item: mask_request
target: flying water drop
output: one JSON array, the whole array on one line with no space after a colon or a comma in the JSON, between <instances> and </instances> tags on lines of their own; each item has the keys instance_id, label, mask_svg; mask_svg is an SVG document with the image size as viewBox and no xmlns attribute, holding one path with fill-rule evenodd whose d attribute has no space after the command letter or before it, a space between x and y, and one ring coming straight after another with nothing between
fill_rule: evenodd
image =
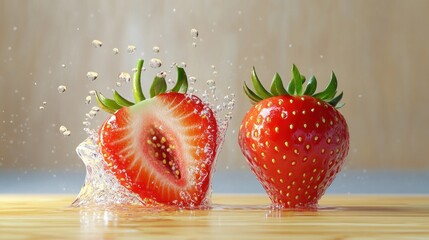
<instances>
[{"instance_id":1,"label":"flying water drop","mask_svg":"<svg viewBox=\"0 0 429 240\"><path fill-rule=\"evenodd\" d=\"M132 45L128 45L127 50L129 54L130 52L130 54L135 52L136 48L136 46Z\"/></svg>"},{"instance_id":2,"label":"flying water drop","mask_svg":"<svg viewBox=\"0 0 429 240\"><path fill-rule=\"evenodd\" d=\"M96 78L97 80L98 74L99 73L93 72L88 72L87 75L86 75L89 80L94 81Z\"/></svg>"},{"instance_id":3,"label":"flying water drop","mask_svg":"<svg viewBox=\"0 0 429 240\"><path fill-rule=\"evenodd\" d=\"M161 60L156 58L152 58L150 61L150 66L153 68L157 68L161 67L162 63L162 62Z\"/></svg>"},{"instance_id":4,"label":"flying water drop","mask_svg":"<svg viewBox=\"0 0 429 240\"><path fill-rule=\"evenodd\" d=\"M59 93L64 93L66 90L67 89L66 86L62 85L60 85L60 87L59 85L57 89Z\"/></svg>"},{"instance_id":5,"label":"flying water drop","mask_svg":"<svg viewBox=\"0 0 429 240\"><path fill-rule=\"evenodd\" d=\"M101 41L97 40L93 40L92 43L93 46L97 48L101 47L103 44Z\"/></svg>"},{"instance_id":6,"label":"flying water drop","mask_svg":"<svg viewBox=\"0 0 429 240\"><path fill-rule=\"evenodd\" d=\"M197 39L199 35L199 33L197 29L193 28L190 32L192 38L193 37L195 39Z\"/></svg>"},{"instance_id":7,"label":"flying water drop","mask_svg":"<svg viewBox=\"0 0 429 240\"><path fill-rule=\"evenodd\" d=\"M125 72L121 72L119 75L119 79L122 81L126 82L130 82L131 81L131 77L129 73Z\"/></svg>"},{"instance_id":8,"label":"flying water drop","mask_svg":"<svg viewBox=\"0 0 429 240\"><path fill-rule=\"evenodd\" d=\"M90 104L92 99L92 97L88 95L87 97L86 95L85 102L86 104Z\"/></svg>"}]
</instances>

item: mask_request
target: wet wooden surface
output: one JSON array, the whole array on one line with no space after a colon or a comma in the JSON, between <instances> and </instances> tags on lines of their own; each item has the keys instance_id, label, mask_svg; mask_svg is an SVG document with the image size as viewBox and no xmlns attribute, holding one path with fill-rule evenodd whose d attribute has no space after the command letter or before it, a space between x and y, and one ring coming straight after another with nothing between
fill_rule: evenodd
<instances>
[{"instance_id":1,"label":"wet wooden surface","mask_svg":"<svg viewBox=\"0 0 429 240\"><path fill-rule=\"evenodd\" d=\"M329 195L324 197L320 203L321 209L314 211L285 211L273 210L268 207L268 199L262 195L213 195L213 210L192 210L161 211L157 209L146 209L134 207L111 209L78 209L68 207L75 197L68 195L0 195L0 239L338 239L429 239L429 196L379 196Z\"/></svg>"}]
</instances>

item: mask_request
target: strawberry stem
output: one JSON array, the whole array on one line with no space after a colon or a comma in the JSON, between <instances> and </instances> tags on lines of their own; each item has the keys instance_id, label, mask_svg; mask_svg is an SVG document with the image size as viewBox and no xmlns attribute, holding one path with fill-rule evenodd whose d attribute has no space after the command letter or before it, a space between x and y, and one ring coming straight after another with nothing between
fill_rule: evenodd
<instances>
[{"instance_id":1,"label":"strawberry stem","mask_svg":"<svg viewBox=\"0 0 429 240\"><path fill-rule=\"evenodd\" d=\"M105 97L101 93L97 92L96 93L96 100L102 109L106 111L106 112L113 113L122 107L113 100Z\"/></svg>"},{"instance_id":2,"label":"strawberry stem","mask_svg":"<svg viewBox=\"0 0 429 240\"><path fill-rule=\"evenodd\" d=\"M254 66L252 69L251 79L255 92L250 89L244 81L243 89L245 93L254 105L261 100L269 98L273 96L288 95L300 96L305 95L311 96L327 102L334 107L339 108L345 104L340 103L343 96L342 92L336 96L337 92L337 86L338 84L336 76L334 72L332 72L330 81L327 86L323 91L316 93L317 81L315 76L311 76L304 90L303 84L306 80L305 76L301 74L295 64L292 65L292 78L285 90L280 74L276 73L273 78L270 89L270 92L265 89L261 83L257 75Z\"/></svg>"},{"instance_id":3,"label":"strawberry stem","mask_svg":"<svg viewBox=\"0 0 429 240\"><path fill-rule=\"evenodd\" d=\"M167 85L164 77L156 76L155 77L151 86L150 91L150 96L151 98L160 94L160 93L164 93L167 89Z\"/></svg>"},{"instance_id":4,"label":"strawberry stem","mask_svg":"<svg viewBox=\"0 0 429 240\"><path fill-rule=\"evenodd\" d=\"M273 95L274 96L285 95L289 95L286 89L284 88L282 80L279 74L276 72L274 76L272 81L270 90Z\"/></svg>"},{"instance_id":5,"label":"strawberry stem","mask_svg":"<svg viewBox=\"0 0 429 240\"><path fill-rule=\"evenodd\" d=\"M134 103L128 100L123 97L115 90L113 94L113 97L115 101L118 105L127 107L130 106L134 105Z\"/></svg>"},{"instance_id":6,"label":"strawberry stem","mask_svg":"<svg viewBox=\"0 0 429 240\"><path fill-rule=\"evenodd\" d=\"M133 81L133 88L134 98L136 103L140 102L146 99L142 91L141 82L141 74L144 61L145 60L139 59L137 63L137 70L134 74Z\"/></svg>"},{"instance_id":7,"label":"strawberry stem","mask_svg":"<svg viewBox=\"0 0 429 240\"><path fill-rule=\"evenodd\" d=\"M188 83L186 74L185 70L181 67L177 67L177 79L176 84L171 91L174 92L186 93L188 88Z\"/></svg>"},{"instance_id":8,"label":"strawberry stem","mask_svg":"<svg viewBox=\"0 0 429 240\"><path fill-rule=\"evenodd\" d=\"M251 79L256 92L262 99L272 97L273 95L264 88L259 79L257 75L254 67L253 66L252 72Z\"/></svg>"},{"instance_id":9,"label":"strawberry stem","mask_svg":"<svg viewBox=\"0 0 429 240\"><path fill-rule=\"evenodd\" d=\"M142 101L147 100L143 93L141 85L141 77L144 60L139 59L137 63L137 70L134 74L133 81L133 91L135 103L128 100L122 96L115 90L113 93L113 99L106 98L105 96L98 92L96 92L96 98L97 102L101 108L107 112L112 114L118 110L123 107L130 107ZM160 94L167 92L167 84L165 80L165 75L159 74L155 76L149 91L150 97L152 98ZM187 76L185 71L182 67L177 67L177 82L175 86L169 91L187 94L188 85Z\"/></svg>"}]
</instances>

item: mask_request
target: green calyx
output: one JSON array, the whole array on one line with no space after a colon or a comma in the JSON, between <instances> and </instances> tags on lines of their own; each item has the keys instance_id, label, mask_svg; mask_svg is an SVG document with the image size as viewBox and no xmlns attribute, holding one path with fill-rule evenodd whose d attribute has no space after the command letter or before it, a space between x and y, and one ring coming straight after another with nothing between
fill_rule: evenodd
<instances>
[{"instance_id":1,"label":"green calyx","mask_svg":"<svg viewBox=\"0 0 429 240\"><path fill-rule=\"evenodd\" d=\"M336 108L341 108L344 104L339 102L343 96L342 92L337 95L337 79L333 71L332 73L330 82L327 87L322 91L316 93L317 81L315 77L311 76L304 87L306 81L306 77L300 73L297 67L293 64L292 71L292 79L286 87L283 84L283 82L279 74L275 72L269 91L264 88L257 75L254 66L252 69L252 73L251 78L254 89L253 92L247 85L245 81L243 87L245 93L254 105L261 100L275 96L287 95L298 96L302 96L304 95L311 96L324 101Z\"/></svg>"},{"instance_id":2,"label":"green calyx","mask_svg":"<svg viewBox=\"0 0 429 240\"><path fill-rule=\"evenodd\" d=\"M107 98L102 94L100 92L96 92L96 99L100 107L104 110L109 113L113 113L123 107L129 107L146 100L146 98L142 91L141 82L141 77L143 65L144 61L140 58L137 63L137 70L134 74L133 79L133 88L134 102L128 100L122 96L116 91L113 92L113 98L111 99ZM159 74L155 76L149 91L150 99L160 94L167 92L173 92L186 93L188 88L188 82L186 74L184 69L177 66L177 80L175 86L170 90L168 90L167 85L165 78L165 74Z\"/></svg>"}]
</instances>

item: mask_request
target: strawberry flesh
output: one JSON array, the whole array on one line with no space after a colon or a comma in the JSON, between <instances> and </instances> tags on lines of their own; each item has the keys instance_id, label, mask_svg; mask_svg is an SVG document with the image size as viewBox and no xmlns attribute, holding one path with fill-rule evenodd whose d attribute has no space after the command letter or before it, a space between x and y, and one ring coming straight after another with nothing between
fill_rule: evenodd
<instances>
[{"instance_id":1,"label":"strawberry flesh","mask_svg":"<svg viewBox=\"0 0 429 240\"><path fill-rule=\"evenodd\" d=\"M131 107L122 108L113 114L101 127L99 133L99 144L105 160L108 164L110 170L124 187L139 195L143 201L153 202L184 207L194 207L205 203L209 186L210 176L217 149L217 123L214 115L210 109L202 103L200 99L195 96L171 92L162 94L139 103Z\"/></svg>"}]
</instances>

